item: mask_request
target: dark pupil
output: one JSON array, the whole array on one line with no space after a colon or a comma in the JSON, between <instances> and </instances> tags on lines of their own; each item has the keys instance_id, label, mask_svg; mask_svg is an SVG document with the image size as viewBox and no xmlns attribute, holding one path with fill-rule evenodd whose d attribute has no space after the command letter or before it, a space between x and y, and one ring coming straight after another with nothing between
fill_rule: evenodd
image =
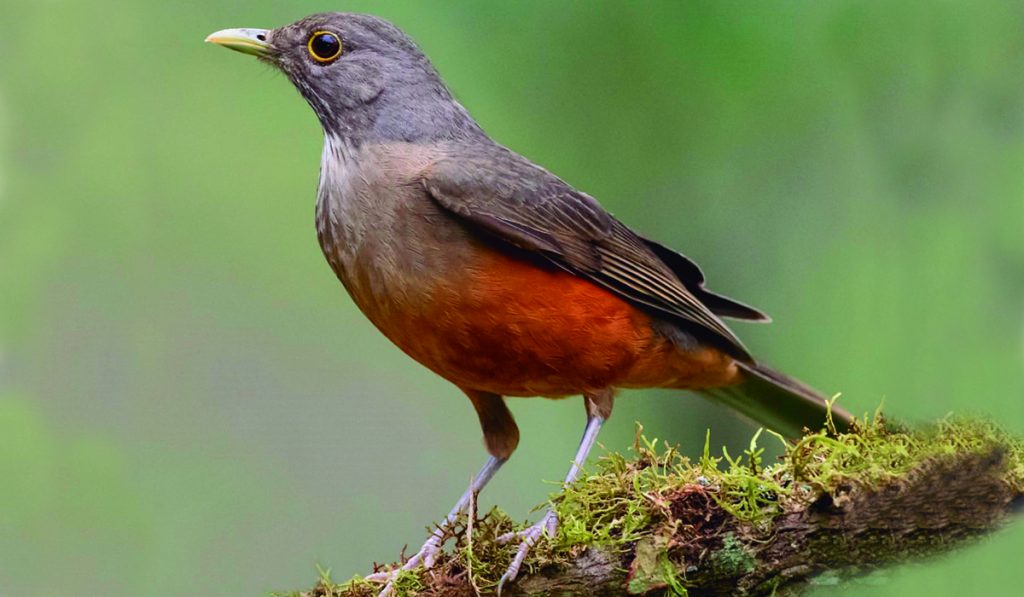
<instances>
[{"instance_id":1,"label":"dark pupil","mask_svg":"<svg viewBox=\"0 0 1024 597\"><path fill-rule=\"evenodd\" d=\"M312 43L312 50L319 58L330 58L335 56L338 52L340 48L340 43L334 35L325 33L316 36Z\"/></svg>"}]
</instances>

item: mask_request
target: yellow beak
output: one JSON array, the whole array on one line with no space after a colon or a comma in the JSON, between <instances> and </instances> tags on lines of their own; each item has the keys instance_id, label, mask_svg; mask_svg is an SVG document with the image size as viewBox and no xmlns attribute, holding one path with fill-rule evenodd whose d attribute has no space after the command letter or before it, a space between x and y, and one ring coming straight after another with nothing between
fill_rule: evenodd
<instances>
[{"instance_id":1,"label":"yellow beak","mask_svg":"<svg viewBox=\"0 0 1024 597\"><path fill-rule=\"evenodd\" d=\"M267 42L268 30L258 29L225 29L209 35L205 40L239 52L262 57L270 54L274 48Z\"/></svg>"}]
</instances>

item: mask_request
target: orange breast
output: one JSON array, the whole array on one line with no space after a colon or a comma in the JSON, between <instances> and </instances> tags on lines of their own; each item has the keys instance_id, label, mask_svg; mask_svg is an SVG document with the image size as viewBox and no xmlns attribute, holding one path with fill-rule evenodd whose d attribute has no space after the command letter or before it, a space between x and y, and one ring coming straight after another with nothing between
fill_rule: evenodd
<instances>
[{"instance_id":1,"label":"orange breast","mask_svg":"<svg viewBox=\"0 0 1024 597\"><path fill-rule=\"evenodd\" d=\"M459 386L511 396L563 396L611 387L700 387L725 384L736 372L731 359L713 348L683 353L669 340L652 329L650 317L602 287L557 269L543 267L481 244L474 263L465 264L458 275L439 281L429 293L430 299L414 312L392 313L391 322L375 322L400 347L423 364Z\"/></svg>"}]
</instances>

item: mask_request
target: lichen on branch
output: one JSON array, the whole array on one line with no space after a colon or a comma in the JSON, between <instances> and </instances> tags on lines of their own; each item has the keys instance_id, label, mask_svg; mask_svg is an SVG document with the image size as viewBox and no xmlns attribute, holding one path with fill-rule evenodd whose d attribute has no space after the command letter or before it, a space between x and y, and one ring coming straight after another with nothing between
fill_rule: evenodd
<instances>
[{"instance_id":1,"label":"lichen on branch","mask_svg":"<svg viewBox=\"0 0 1024 597\"><path fill-rule=\"evenodd\" d=\"M828 428L791 442L759 430L742 455L712 456L708 438L702 455L694 462L672 447L644 438L639 427L631 455L608 453L596 461L586 475L551 498L561 520L556 535L541 541L533 550L520 579L505 592L512 595L559 594L740 594L763 595L796 593L819 575L845 579L887 565L944 552L1000 527L1024 495L1024 443L988 423L948 418L920 431L900 428L876 416L845 435ZM401 572L394 585L400 595L491 595L515 548L497 543L495 537L519 527L497 508L458 526L449 537L451 548L432 570ZM301 597L374 596L381 586L358 578L339 585L324 574L315 588ZM764 441L778 441L784 450L777 462L764 463Z\"/></svg>"}]
</instances>

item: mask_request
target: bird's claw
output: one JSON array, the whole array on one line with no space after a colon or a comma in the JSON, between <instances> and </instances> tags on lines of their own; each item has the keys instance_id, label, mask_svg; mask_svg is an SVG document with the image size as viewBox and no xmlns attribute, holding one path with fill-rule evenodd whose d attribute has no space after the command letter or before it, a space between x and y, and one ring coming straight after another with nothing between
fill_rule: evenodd
<instances>
[{"instance_id":1,"label":"bird's claw","mask_svg":"<svg viewBox=\"0 0 1024 597\"><path fill-rule=\"evenodd\" d=\"M557 515L553 510L549 510L542 520L534 525L522 531L507 533L496 538L499 543L508 543L518 538L521 542L514 558L506 571L499 580L496 593L500 596L505 585L515 580L529 551L545 533L550 537L554 536L558 522Z\"/></svg>"},{"instance_id":2,"label":"bird's claw","mask_svg":"<svg viewBox=\"0 0 1024 597\"><path fill-rule=\"evenodd\" d=\"M366 581L386 583L378 597L389 597L394 594L394 581L400 572L412 570L422 566L426 569L432 568L441 549L441 535L435 532L424 544L419 551L410 558L400 567L371 574L365 577Z\"/></svg>"},{"instance_id":3,"label":"bird's claw","mask_svg":"<svg viewBox=\"0 0 1024 597\"><path fill-rule=\"evenodd\" d=\"M525 540L527 536L539 529L546 532L550 536L554 536L558 524L557 515L550 510L541 521L534 525L524 530L505 533L497 537L496 540L499 544L505 544L517 539L521 541Z\"/></svg>"}]
</instances>

